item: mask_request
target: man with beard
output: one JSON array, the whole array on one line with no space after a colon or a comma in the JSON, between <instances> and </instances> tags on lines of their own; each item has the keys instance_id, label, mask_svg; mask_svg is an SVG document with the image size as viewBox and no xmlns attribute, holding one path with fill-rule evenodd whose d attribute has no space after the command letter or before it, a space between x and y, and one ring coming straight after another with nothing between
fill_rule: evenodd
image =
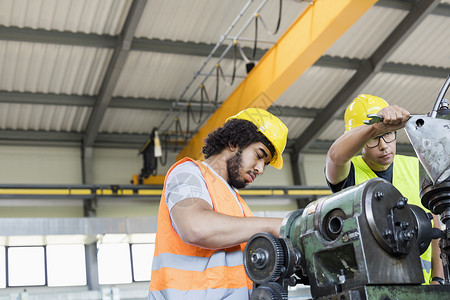
<instances>
[{"instance_id":1,"label":"man with beard","mask_svg":"<svg viewBox=\"0 0 450 300\"><path fill-rule=\"evenodd\" d=\"M373 178L380 177L393 184L408 200L409 204L417 205L429 213L421 204L419 185L419 163L417 158L400 155L396 155L396 131L404 127L411 114L403 108L396 105L390 106L381 98L371 95L363 94L355 98L345 111L345 132L332 145L327 153L325 174L328 185L333 192L337 192L347 187L359 184ZM433 240L432 244L421 256L425 284L438 284L443 282L443 268L437 239ZM382 121L366 126L363 121L368 120L371 113L383 117ZM437 216L433 216L435 227L439 228L440 222Z\"/></svg>"},{"instance_id":2,"label":"man with beard","mask_svg":"<svg viewBox=\"0 0 450 300\"><path fill-rule=\"evenodd\" d=\"M166 176L158 216L158 223L148 299L248 299L252 288L252 283L246 275L243 263L243 251L247 240L255 234L261 232L268 232L278 237L282 218L253 217L249 208L237 192L254 181L257 176L262 174L266 165L270 164L280 170L283 164L282 153L286 145L288 129L277 117L261 109L249 108L227 119L224 125L208 135L203 150L205 161L195 161L189 158L184 158L173 165Z\"/></svg>"}]
</instances>

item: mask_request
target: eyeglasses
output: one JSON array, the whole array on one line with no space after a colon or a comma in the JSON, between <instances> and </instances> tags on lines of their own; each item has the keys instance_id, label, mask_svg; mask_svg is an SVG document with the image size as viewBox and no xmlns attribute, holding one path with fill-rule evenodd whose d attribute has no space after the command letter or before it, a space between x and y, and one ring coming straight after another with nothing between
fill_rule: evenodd
<instances>
[{"instance_id":1,"label":"eyeglasses","mask_svg":"<svg viewBox=\"0 0 450 300\"><path fill-rule=\"evenodd\" d=\"M381 137L385 143L390 143L396 140L396 131L392 131L394 132L388 132L382 135L376 137L369 141L366 145L369 148L374 148L378 146L380 142Z\"/></svg>"}]
</instances>

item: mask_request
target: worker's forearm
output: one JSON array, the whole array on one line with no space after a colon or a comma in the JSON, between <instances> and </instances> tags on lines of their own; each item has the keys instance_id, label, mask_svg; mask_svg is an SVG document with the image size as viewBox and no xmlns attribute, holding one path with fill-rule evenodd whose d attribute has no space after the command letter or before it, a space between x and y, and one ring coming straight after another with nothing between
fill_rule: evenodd
<instances>
[{"instance_id":1,"label":"worker's forearm","mask_svg":"<svg viewBox=\"0 0 450 300\"><path fill-rule=\"evenodd\" d=\"M431 244L432 250L432 256L431 260L432 264L432 277L437 277L444 278L444 273L443 269L442 260L440 256L441 251L439 245L439 239L434 239ZM440 221L438 216L434 214L433 215L433 219L434 227L440 229Z\"/></svg>"},{"instance_id":2,"label":"worker's forearm","mask_svg":"<svg viewBox=\"0 0 450 300\"><path fill-rule=\"evenodd\" d=\"M218 249L237 245L247 241L250 237L259 232L268 232L273 234L278 237L282 220L281 218L243 217L236 217L227 215L213 211L211 206L204 200L196 198L190 198L181 201L172 208L171 215L176 225L180 238L186 243L205 248Z\"/></svg>"},{"instance_id":3,"label":"worker's forearm","mask_svg":"<svg viewBox=\"0 0 450 300\"><path fill-rule=\"evenodd\" d=\"M432 265L432 277L437 277L444 278L444 275L442 261L440 257L440 252L439 241L437 238L436 240L432 240L432 259L431 257Z\"/></svg>"},{"instance_id":4,"label":"worker's forearm","mask_svg":"<svg viewBox=\"0 0 450 300\"><path fill-rule=\"evenodd\" d=\"M268 232L278 237L282 220L281 218L251 217L232 217L225 215L221 215L221 217L217 218L216 217L211 219L213 230L208 230L198 242L199 245L206 248L222 248L232 246L246 242L255 234L261 232Z\"/></svg>"},{"instance_id":5,"label":"worker's forearm","mask_svg":"<svg viewBox=\"0 0 450 300\"><path fill-rule=\"evenodd\" d=\"M377 132L374 126L361 126L351 130L347 132L341 136L333 143L328 152L328 156L332 161L333 163L342 165L346 163L353 157L360 152L367 142L376 136Z\"/></svg>"},{"instance_id":6,"label":"worker's forearm","mask_svg":"<svg viewBox=\"0 0 450 300\"><path fill-rule=\"evenodd\" d=\"M326 176L329 182L333 184L337 184L343 180L348 176L350 169L350 159L360 152L367 142L376 135L377 131L374 130L374 126L360 126L349 131L342 135L334 142L327 153L326 162Z\"/></svg>"},{"instance_id":7,"label":"worker's forearm","mask_svg":"<svg viewBox=\"0 0 450 300\"><path fill-rule=\"evenodd\" d=\"M250 217L235 217L222 214L212 211L207 211L202 213L201 218L192 218L188 227L195 230L185 234L181 233L180 235L184 241L203 248L216 249L224 248L234 246L246 242L255 234L261 232L268 232L273 234L278 238L282 219L280 218Z\"/></svg>"}]
</instances>

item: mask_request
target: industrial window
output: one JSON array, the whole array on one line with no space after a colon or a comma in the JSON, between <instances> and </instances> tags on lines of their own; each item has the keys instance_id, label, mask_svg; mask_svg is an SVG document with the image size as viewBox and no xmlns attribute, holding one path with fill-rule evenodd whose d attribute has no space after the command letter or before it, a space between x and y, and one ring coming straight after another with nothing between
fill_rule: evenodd
<instances>
[{"instance_id":1,"label":"industrial window","mask_svg":"<svg viewBox=\"0 0 450 300\"><path fill-rule=\"evenodd\" d=\"M46 274L45 265L45 254L44 247L41 246L37 247L33 247L9 247L7 250L8 278L8 286L30 286L45 285L46 281L45 274Z\"/></svg>"},{"instance_id":2,"label":"industrial window","mask_svg":"<svg viewBox=\"0 0 450 300\"><path fill-rule=\"evenodd\" d=\"M87 284L85 244L71 244L69 245L25 246L0 246L0 288L12 287L43 286L57 287L64 286L81 286ZM108 243L99 244L97 253L99 284L119 284L150 280L152 263L155 245L149 244Z\"/></svg>"},{"instance_id":3,"label":"industrial window","mask_svg":"<svg viewBox=\"0 0 450 300\"><path fill-rule=\"evenodd\" d=\"M73 286L86 285L86 271L85 248L83 244L73 244L69 245L47 245L47 262L48 282L48 286Z\"/></svg>"},{"instance_id":4,"label":"industrial window","mask_svg":"<svg viewBox=\"0 0 450 300\"><path fill-rule=\"evenodd\" d=\"M0 270L4 270L1 272L0 273L0 288L5 288L6 286L6 267L5 252L5 248L4 246L0 246Z\"/></svg>"},{"instance_id":5,"label":"industrial window","mask_svg":"<svg viewBox=\"0 0 450 300\"><path fill-rule=\"evenodd\" d=\"M154 253L155 245L153 244L133 244L131 250L132 248L133 277L134 281L149 281L151 276L152 261Z\"/></svg>"},{"instance_id":6,"label":"industrial window","mask_svg":"<svg viewBox=\"0 0 450 300\"><path fill-rule=\"evenodd\" d=\"M131 263L130 246L128 243L112 243L110 244L100 244L98 247L98 252L97 256L98 262L99 284L109 284L132 283L131 267Z\"/></svg>"}]
</instances>

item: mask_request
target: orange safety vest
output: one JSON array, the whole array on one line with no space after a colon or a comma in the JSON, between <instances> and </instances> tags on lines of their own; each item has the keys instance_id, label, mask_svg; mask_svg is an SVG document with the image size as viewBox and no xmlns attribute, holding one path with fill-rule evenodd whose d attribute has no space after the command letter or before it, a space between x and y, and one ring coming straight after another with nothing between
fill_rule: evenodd
<instances>
[{"instance_id":1,"label":"orange safety vest","mask_svg":"<svg viewBox=\"0 0 450 300\"><path fill-rule=\"evenodd\" d=\"M392 185L399 190L402 195L408 199L408 203L418 206L427 212L431 212L423 206L420 199L419 176L419 163L418 158L400 155L395 155L394 159ZM377 176L364 161L361 156L356 156L351 159L355 169L355 186ZM432 266L431 262L432 250L430 244L426 251L420 257L425 281L425 285L431 283L431 270Z\"/></svg>"},{"instance_id":2,"label":"orange safety vest","mask_svg":"<svg viewBox=\"0 0 450 300\"><path fill-rule=\"evenodd\" d=\"M155 248L148 299L248 299L251 292L252 282L247 276L243 264L243 253L246 243L225 249L213 250L199 247L183 242L172 226L169 212L165 199L165 183L158 214L158 223L155 244ZM232 216L251 217L252 212L237 192L233 194L222 178L217 175L202 163L188 158L184 158L173 165L165 177L172 171L174 167L187 161L193 162L199 167L204 178L212 201L214 211ZM238 205L235 197L239 200L242 208Z\"/></svg>"}]
</instances>

